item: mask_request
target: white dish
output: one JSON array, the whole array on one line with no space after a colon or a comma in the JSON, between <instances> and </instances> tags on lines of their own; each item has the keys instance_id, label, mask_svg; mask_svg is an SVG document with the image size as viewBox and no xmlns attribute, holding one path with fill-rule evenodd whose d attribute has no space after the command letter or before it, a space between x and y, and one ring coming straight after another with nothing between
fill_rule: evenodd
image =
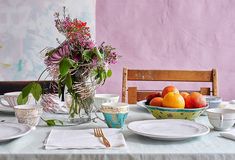
<instances>
[{"instance_id":1,"label":"white dish","mask_svg":"<svg viewBox=\"0 0 235 160\"><path fill-rule=\"evenodd\" d=\"M1 112L6 113L7 113L11 114L9 113L14 114L14 108L12 107L13 108L9 107L5 107L1 105L0 106L0 114Z\"/></svg>"},{"instance_id":2,"label":"white dish","mask_svg":"<svg viewBox=\"0 0 235 160\"><path fill-rule=\"evenodd\" d=\"M23 136L27 134L31 131L31 128L27 125L16 123L10 123L4 122L0 122L0 126L1 130L0 135L0 142L2 142L18 138Z\"/></svg>"},{"instance_id":3,"label":"white dish","mask_svg":"<svg viewBox=\"0 0 235 160\"><path fill-rule=\"evenodd\" d=\"M128 129L129 129L133 132L139 135L145 136L153 139L162 140L175 141L180 140L184 140L190 138L201 136L206 134L209 133L210 129L208 127L193 121L186 120L170 119L165 119L161 120L150 120L138 121L132 122L128 124Z\"/></svg>"},{"instance_id":4,"label":"white dish","mask_svg":"<svg viewBox=\"0 0 235 160\"><path fill-rule=\"evenodd\" d=\"M141 100L143 101L138 101L137 104L137 106L139 106L147 110L149 109L145 106L145 104L146 100Z\"/></svg>"}]
</instances>

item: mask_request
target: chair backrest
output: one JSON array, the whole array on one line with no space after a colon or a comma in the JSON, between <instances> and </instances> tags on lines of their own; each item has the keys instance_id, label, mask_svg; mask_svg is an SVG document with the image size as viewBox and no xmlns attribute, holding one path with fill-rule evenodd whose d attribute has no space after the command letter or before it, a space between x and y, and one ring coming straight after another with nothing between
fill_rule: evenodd
<instances>
[{"instance_id":1,"label":"chair backrest","mask_svg":"<svg viewBox=\"0 0 235 160\"><path fill-rule=\"evenodd\" d=\"M0 81L0 95L4 94L4 93L16 91L20 91L28 84L32 82L35 82L33 81ZM52 90L51 83L54 83L51 81L34 81L40 83L43 88L43 90L49 92L53 92Z\"/></svg>"},{"instance_id":2,"label":"chair backrest","mask_svg":"<svg viewBox=\"0 0 235 160\"><path fill-rule=\"evenodd\" d=\"M145 90L138 90L137 87L128 87L127 84L128 81L165 81L184 82L211 82L211 88L209 87L201 87L199 91L201 94L206 95L212 95L217 96L218 94L218 89L217 85L218 82L217 77L217 73L216 69L208 70L204 71L190 70L143 70L133 69L123 68L122 92L122 102L126 102L126 99L129 104L134 104L138 101L145 99L145 97L149 94L155 92L152 90L153 91ZM127 98L127 94L128 92L128 96Z\"/></svg>"}]
</instances>

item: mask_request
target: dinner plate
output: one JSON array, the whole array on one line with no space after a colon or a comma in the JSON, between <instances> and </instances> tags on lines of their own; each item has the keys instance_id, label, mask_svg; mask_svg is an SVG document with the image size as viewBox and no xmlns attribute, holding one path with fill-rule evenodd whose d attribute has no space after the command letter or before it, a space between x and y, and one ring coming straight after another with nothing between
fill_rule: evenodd
<instances>
[{"instance_id":1,"label":"dinner plate","mask_svg":"<svg viewBox=\"0 0 235 160\"><path fill-rule=\"evenodd\" d=\"M174 141L179 140L184 140L190 138L201 136L207 134L210 130L207 126L197 123L193 121L186 120L170 119L164 119L162 120L153 120L135 121L128 124L128 129L129 129L133 132L139 135L145 136L153 139L162 140Z\"/></svg>"},{"instance_id":2,"label":"dinner plate","mask_svg":"<svg viewBox=\"0 0 235 160\"><path fill-rule=\"evenodd\" d=\"M14 109L10 107L5 107L1 105L0 106L0 112L9 113L10 114L14 114Z\"/></svg>"},{"instance_id":3,"label":"dinner plate","mask_svg":"<svg viewBox=\"0 0 235 160\"><path fill-rule=\"evenodd\" d=\"M18 138L23 136L27 134L31 131L31 128L29 126L22 124L18 123L14 123L0 122L0 129L1 127L0 136L0 142L2 142Z\"/></svg>"}]
</instances>

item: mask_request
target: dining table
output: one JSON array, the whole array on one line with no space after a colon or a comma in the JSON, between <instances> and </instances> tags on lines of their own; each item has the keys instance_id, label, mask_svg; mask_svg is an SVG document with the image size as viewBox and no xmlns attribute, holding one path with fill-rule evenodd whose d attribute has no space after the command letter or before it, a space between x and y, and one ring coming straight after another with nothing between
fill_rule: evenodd
<instances>
[{"instance_id":1,"label":"dining table","mask_svg":"<svg viewBox=\"0 0 235 160\"><path fill-rule=\"evenodd\" d=\"M27 135L16 139L4 142L0 142L0 160L79 160L103 160L107 159L114 160L152 160L150 159L164 160L231 160L235 159L235 141L220 136L220 132L213 129L208 120L207 116L201 116L194 120L198 123L208 126L211 131L207 134L202 136L179 141L165 141L152 139L144 136L138 135L129 130L127 126L130 122L144 120L154 120L155 118L145 108L135 105L130 105L128 115L125 126L121 129L126 142L126 147L120 148L89 149L58 149L46 150L43 143L52 129L73 129L78 130L91 129L99 127L103 128L107 128L107 125L102 121L98 119L88 123L70 126L57 126L49 127L42 121L40 121L39 125ZM0 112L0 121L18 123L14 113ZM51 114L51 116L55 118L68 116L61 114ZM101 116L101 112L97 114ZM93 112L93 117L96 117ZM170 124L168 128L172 127Z\"/></svg>"}]
</instances>

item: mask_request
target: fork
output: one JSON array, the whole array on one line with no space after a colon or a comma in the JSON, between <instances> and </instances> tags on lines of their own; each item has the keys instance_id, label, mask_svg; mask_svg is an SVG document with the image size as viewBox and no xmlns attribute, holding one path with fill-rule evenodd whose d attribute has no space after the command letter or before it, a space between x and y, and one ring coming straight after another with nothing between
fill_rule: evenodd
<instances>
[{"instance_id":1,"label":"fork","mask_svg":"<svg viewBox=\"0 0 235 160\"><path fill-rule=\"evenodd\" d=\"M110 143L104 135L104 134L101 128L95 128L94 131L94 135L97 137L102 138L103 142L103 144L107 147L111 147Z\"/></svg>"}]
</instances>

